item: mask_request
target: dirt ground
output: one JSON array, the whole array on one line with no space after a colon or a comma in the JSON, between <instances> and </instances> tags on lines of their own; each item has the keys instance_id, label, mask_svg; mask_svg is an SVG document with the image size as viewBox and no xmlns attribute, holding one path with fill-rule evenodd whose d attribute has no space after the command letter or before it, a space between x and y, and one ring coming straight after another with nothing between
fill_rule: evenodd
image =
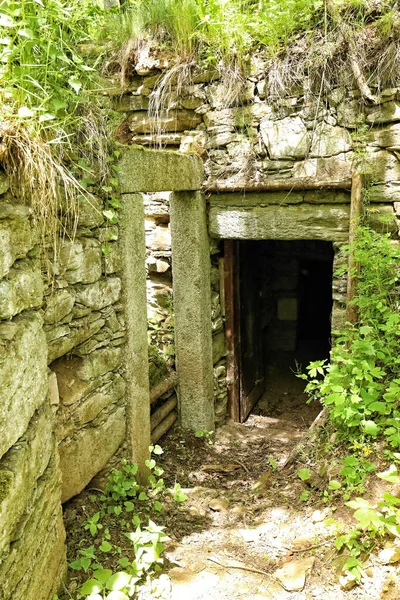
<instances>
[{"instance_id":1,"label":"dirt ground","mask_svg":"<svg viewBox=\"0 0 400 600\"><path fill-rule=\"evenodd\" d=\"M189 499L183 504L168 503L159 519L170 538L166 551L166 570L171 580L170 600L262 600L272 598L278 600L359 600L400 600L400 568L395 565L386 566L379 563L376 555L370 555L362 583L348 591L341 589L339 581L342 566L348 557L336 555L333 528L324 522L328 517L339 515L349 527L351 515L338 496L333 508L322 501L321 493L314 489L306 502L300 500L300 495L307 487L296 474L299 464L282 469L286 459L320 410L319 405L306 405L301 381L295 378L283 385L272 377L267 391L245 424L228 424L219 429L212 438L199 438L176 427L161 440L164 453L157 462L165 469L164 478L168 487L180 482ZM71 546L74 542L83 499L69 503L66 514ZM83 495L86 514L88 497Z\"/></svg>"}]
</instances>

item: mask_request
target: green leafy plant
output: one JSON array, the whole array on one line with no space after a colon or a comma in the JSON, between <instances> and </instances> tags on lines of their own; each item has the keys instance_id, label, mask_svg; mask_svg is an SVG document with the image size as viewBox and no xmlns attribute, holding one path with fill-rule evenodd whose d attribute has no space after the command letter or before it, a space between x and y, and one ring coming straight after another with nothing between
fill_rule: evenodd
<instances>
[{"instance_id":1,"label":"green leafy plant","mask_svg":"<svg viewBox=\"0 0 400 600\"><path fill-rule=\"evenodd\" d=\"M213 437L214 431L202 430L197 430L195 433L195 437L200 438L205 440L207 444L212 445L213 443Z\"/></svg>"},{"instance_id":2,"label":"green leafy plant","mask_svg":"<svg viewBox=\"0 0 400 600\"><path fill-rule=\"evenodd\" d=\"M162 510L162 499L169 495L176 503L185 502L187 498L178 483L171 490L167 490L161 477L163 472L152 457L146 464L150 472L147 486L140 486L136 479L138 470L137 465L125 461L120 469L112 472L102 494L99 498L101 508L86 520L84 527L94 539L94 545L79 549L77 558L70 563L70 568L76 572L84 572L87 576L78 588L77 600L84 598L92 600L127 600L143 589L161 594L168 589L169 581L165 575L158 576L163 562L162 555L168 538L164 532L164 527L157 525L149 515L158 515ZM162 454L162 449L158 445L150 447L150 451L156 456ZM118 569L103 568L103 560L111 561ZM130 542L132 550L127 552L123 540ZM122 545L127 555L122 555ZM147 524L142 524L145 519Z\"/></svg>"},{"instance_id":3,"label":"green leafy plant","mask_svg":"<svg viewBox=\"0 0 400 600\"><path fill-rule=\"evenodd\" d=\"M360 266L356 304L360 322L343 331L332 350L330 364L320 361L307 366L308 374L302 376L308 383L306 389L310 396L319 398L325 406L329 407L331 420L337 427L341 438L361 444L370 443L383 436L394 450L400 445L398 394L400 387L400 361L398 353L400 316L398 309L399 295L399 265L400 251L398 247L391 244L389 235L379 234L363 226L359 231L354 250L355 257Z\"/></svg>"}]
</instances>

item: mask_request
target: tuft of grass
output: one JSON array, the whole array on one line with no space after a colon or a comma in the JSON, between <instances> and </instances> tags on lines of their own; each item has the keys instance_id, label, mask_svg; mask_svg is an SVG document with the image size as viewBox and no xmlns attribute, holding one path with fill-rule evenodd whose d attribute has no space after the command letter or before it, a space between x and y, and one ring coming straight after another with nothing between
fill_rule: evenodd
<instances>
[{"instance_id":1,"label":"tuft of grass","mask_svg":"<svg viewBox=\"0 0 400 600\"><path fill-rule=\"evenodd\" d=\"M106 119L101 109L97 70L98 57L89 63L83 50L90 43L95 30L101 29L104 23L104 13L89 0L17 0L4 0L0 7L0 109L1 161L11 179L12 190L20 200L32 206L43 248L51 247L57 256L60 235L73 235L76 228L78 207L82 196L90 203L91 195L87 190L87 182L100 183L107 177L109 146L106 134Z\"/></svg>"}]
</instances>

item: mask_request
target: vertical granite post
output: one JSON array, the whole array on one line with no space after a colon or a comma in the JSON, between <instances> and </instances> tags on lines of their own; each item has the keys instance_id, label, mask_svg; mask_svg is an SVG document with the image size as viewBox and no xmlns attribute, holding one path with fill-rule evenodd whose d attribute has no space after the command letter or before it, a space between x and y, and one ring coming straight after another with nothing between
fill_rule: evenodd
<instances>
[{"instance_id":1,"label":"vertical granite post","mask_svg":"<svg viewBox=\"0 0 400 600\"><path fill-rule=\"evenodd\" d=\"M122 195L121 228L121 252L123 268L124 292L124 303L127 341L125 358L127 389L126 417L127 425L127 440L131 462L138 463L139 469L138 476L142 482L146 480L148 472L144 462L149 458L150 432L150 398L149 387L146 288L146 279L145 260L146 254L143 199L141 194L133 193Z\"/></svg>"},{"instance_id":2,"label":"vertical granite post","mask_svg":"<svg viewBox=\"0 0 400 600\"><path fill-rule=\"evenodd\" d=\"M214 430L213 371L212 348L210 281L210 256L206 214L206 200L200 192L175 192L171 197L171 225L175 328L175 344L178 379L178 391L180 414L182 426L193 430Z\"/></svg>"}]
</instances>

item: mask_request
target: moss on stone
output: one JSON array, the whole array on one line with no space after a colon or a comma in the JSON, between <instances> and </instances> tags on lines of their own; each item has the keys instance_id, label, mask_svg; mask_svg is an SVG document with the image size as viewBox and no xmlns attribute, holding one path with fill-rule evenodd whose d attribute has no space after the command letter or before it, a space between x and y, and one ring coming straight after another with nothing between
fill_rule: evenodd
<instances>
[{"instance_id":1,"label":"moss on stone","mask_svg":"<svg viewBox=\"0 0 400 600\"><path fill-rule=\"evenodd\" d=\"M161 352L157 347L153 346L149 346L149 372L150 388L155 386L167 376L168 372L168 368L164 357Z\"/></svg>"},{"instance_id":2,"label":"moss on stone","mask_svg":"<svg viewBox=\"0 0 400 600\"><path fill-rule=\"evenodd\" d=\"M0 504L8 496L13 485L14 481L14 475L12 471L6 470L2 470L4 471L0 471Z\"/></svg>"}]
</instances>

